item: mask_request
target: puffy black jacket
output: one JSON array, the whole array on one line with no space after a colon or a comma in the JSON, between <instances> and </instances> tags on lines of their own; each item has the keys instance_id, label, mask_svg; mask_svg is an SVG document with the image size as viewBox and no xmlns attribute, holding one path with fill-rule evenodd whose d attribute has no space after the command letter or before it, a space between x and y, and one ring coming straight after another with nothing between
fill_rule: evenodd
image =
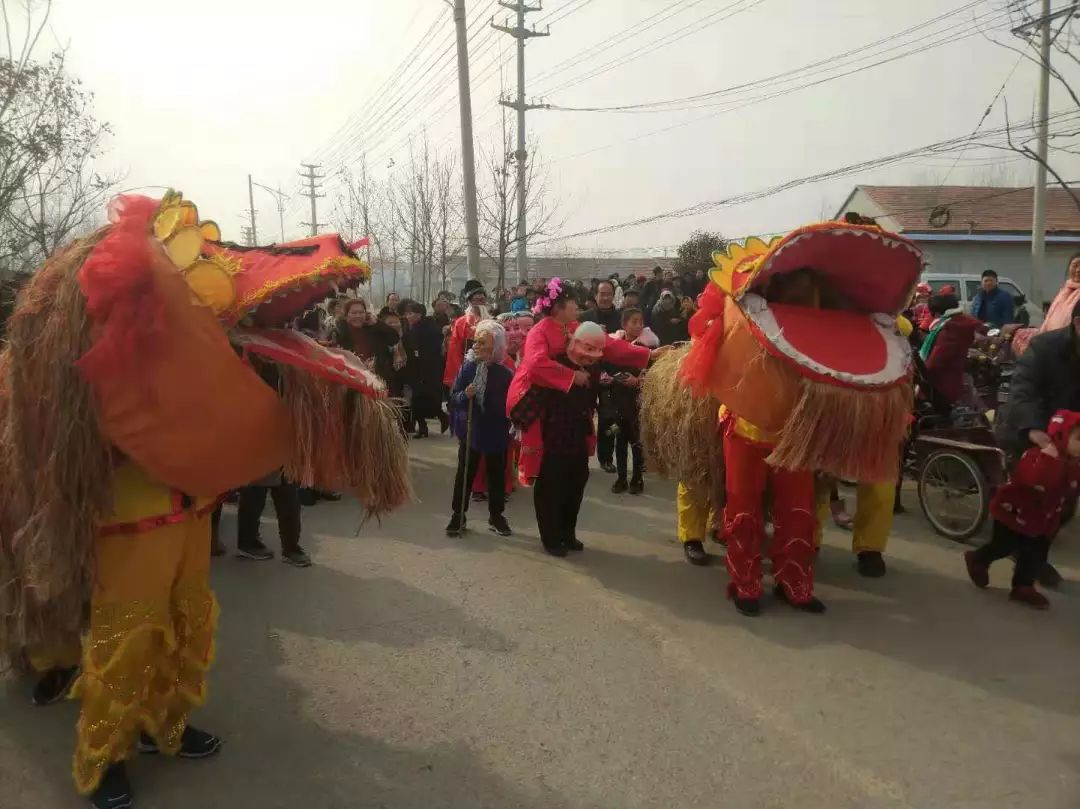
<instances>
[{"instance_id":1,"label":"puffy black jacket","mask_svg":"<svg viewBox=\"0 0 1080 809\"><path fill-rule=\"evenodd\" d=\"M1003 449L1017 454L1029 447L1028 432L1032 430L1046 430L1051 417L1058 409L1080 411L1080 339L1071 327L1047 332L1037 335L1019 359L1013 374L1007 404L997 420L996 435Z\"/></svg>"}]
</instances>

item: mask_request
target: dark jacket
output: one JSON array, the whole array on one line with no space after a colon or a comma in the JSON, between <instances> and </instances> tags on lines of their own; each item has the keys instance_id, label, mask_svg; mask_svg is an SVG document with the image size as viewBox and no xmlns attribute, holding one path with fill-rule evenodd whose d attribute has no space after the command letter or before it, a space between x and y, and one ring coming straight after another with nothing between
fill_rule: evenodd
<instances>
[{"instance_id":1,"label":"dark jacket","mask_svg":"<svg viewBox=\"0 0 1080 809\"><path fill-rule=\"evenodd\" d=\"M393 368L393 347L400 341L400 337L394 329L381 322L376 322L365 325L359 329L366 345L358 345L351 328L344 322L339 322L336 326L334 336L334 344L343 349L351 351L363 360L373 362L374 371L385 380L393 395L397 387L397 375Z\"/></svg>"},{"instance_id":2,"label":"dark jacket","mask_svg":"<svg viewBox=\"0 0 1080 809\"><path fill-rule=\"evenodd\" d=\"M451 394L454 434L461 440L465 440L467 431L470 439L470 449L476 453L491 454L507 451L510 439L511 422L507 414L506 403L513 372L500 363L488 363L488 373L482 409L475 400L472 407L471 429L468 424L469 400L464 392L466 387L474 381L478 364L473 360L466 359L453 385Z\"/></svg>"},{"instance_id":3,"label":"dark jacket","mask_svg":"<svg viewBox=\"0 0 1080 809\"><path fill-rule=\"evenodd\" d=\"M980 289L973 300L971 314L976 318L995 327L999 328L1014 321L1015 305L1013 296L998 286L994 291L989 294Z\"/></svg>"},{"instance_id":4,"label":"dark jacket","mask_svg":"<svg viewBox=\"0 0 1080 809\"><path fill-rule=\"evenodd\" d=\"M689 332L688 319L682 312L678 300L676 298L674 305L670 310L662 309L660 301L655 305L652 311L651 327L659 339L662 347L668 345L689 340Z\"/></svg>"},{"instance_id":5,"label":"dark jacket","mask_svg":"<svg viewBox=\"0 0 1080 809\"><path fill-rule=\"evenodd\" d=\"M1021 453L1029 447L1028 432L1032 430L1046 430L1052 415L1059 410L1080 411L1080 341L1071 327L1042 333L1033 338L1028 348L1020 357L1013 373L1007 402L996 423L995 431L1002 448L1012 453Z\"/></svg>"},{"instance_id":6,"label":"dark jacket","mask_svg":"<svg viewBox=\"0 0 1080 809\"><path fill-rule=\"evenodd\" d=\"M442 381L444 362L442 351L443 339L442 329L433 317L424 317L414 326L408 327L403 337L407 358L405 373L405 381L412 387L414 394L439 397L442 391Z\"/></svg>"},{"instance_id":7,"label":"dark jacket","mask_svg":"<svg viewBox=\"0 0 1080 809\"><path fill-rule=\"evenodd\" d=\"M608 334L612 335L621 329L621 311L614 307L604 310L597 308L590 309L583 313L580 318L580 322L594 322L604 327Z\"/></svg>"}]
</instances>

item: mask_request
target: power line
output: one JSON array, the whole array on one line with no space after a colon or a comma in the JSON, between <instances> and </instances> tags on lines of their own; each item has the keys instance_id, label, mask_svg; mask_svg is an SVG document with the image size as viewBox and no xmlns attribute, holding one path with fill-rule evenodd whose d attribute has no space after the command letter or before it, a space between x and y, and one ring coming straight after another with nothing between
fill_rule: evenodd
<instances>
[{"instance_id":1,"label":"power line","mask_svg":"<svg viewBox=\"0 0 1080 809\"><path fill-rule=\"evenodd\" d=\"M818 75L881 56L927 40L939 39L916 49L904 52L895 57L878 61L851 71L828 77L826 81L838 78L928 50L978 33L977 20L965 21L910 41L897 43L887 48L852 59L850 57L873 49L892 40L896 40L927 26L924 23L854 50L754 81L684 97L648 102L610 106L574 107L555 105L552 109L579 112L671 112L704 108L732 102L710 100L751 90L783 85L804 76ZM1007 12L995 11L984 14L992 21L1001 21L1008 16ZM800 89L820 82L815 82L788 89ZM848 64L838 64L846 60Z\"/></svg>"},{"instance_id":2,"label":"power line","mask_svg":"<svg viewBox=\"0 0 1080 809\"><path fill-rule=\"evenodd\" d=\"M979 33L977 25L959 33L950 31L938 32L943 38L912 50L908 51L866 65L802 84L771 91L746 99L723 102L727 107L708 114L598 146L560 159L563 160L575 159L625 143L630 143L714 118L720 115L733 112L801 90L810 88L942 46L955 43ZM758 86L767 87L774 77L770 77L717 91L713 91L713 95ZM826 63L832 60L824 60L780 75L792 75L803 69ZM895 46L881 53L893 50L900 46ZM703 106L719 106L719 104L704 104ZM997 14L998 18L1003 18L1006 14ZM876 54L865 58L874 58Z\"/></svg>"},{"instance_id":3,"label":"power line","mask_svg":"<svg viewBox=\"0 0 1080 809\"><path fill-rule=\"evenodd\" d=\"M532 77L533 81L540 82L566 71L598 54L602 54L610 47L628 40L681 12L700 4L703 0L674 0L676 1L649 16L575 54ZM682 5L683 9L673 11Z\"/></svg>"},{"instance_id":4,"label":"power line","mask_svg":"<svg viewBox=\"0 0 1080 809\"><path fill-rule=\"evenodd\" d=\"M585 230L570 234L556 236L538 243L544 243L607 233L670 219L698 215L720 208L743 204L765 198L804 185L845 176L872 168L877 168L927 154L948 153L964 147L971 141L970 136L962 136L870 160L784 182L771 187L718 200L700 202L690 206L629 221ZM1068 123L1080 120L1080 110L1070 110L1050 116L1058 123ZM1009 126L987 131L988 136L1000 136L1009 134ZM1017 127L1018 130L1034 129L1035 124L1031 123Z\"/></svg>"},{"instance_id":5,"label":"power line","mask_svg":"<svg viewBox=\"0 0 1080 809\"><path fill-rule=\"evenodd\" d=\"M653 54L657 50L694 34L700 33L710 27L739 14L753 9L766 0L737 0L727 6L712 12L682 27L636 47L633 51L608 61L596 68L587 71L555 87L542 91L546 94L563 91L636 60Z\"/></svg>"}]
</instances>

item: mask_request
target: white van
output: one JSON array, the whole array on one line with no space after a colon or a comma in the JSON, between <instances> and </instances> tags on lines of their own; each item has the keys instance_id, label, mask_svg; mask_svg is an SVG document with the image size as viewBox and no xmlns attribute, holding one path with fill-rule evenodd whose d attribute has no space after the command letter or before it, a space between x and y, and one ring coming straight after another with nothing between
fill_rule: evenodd
<instances>
[{"instance_id":1,"label":"white van","mask_svg":"<svg viewBox=\"0 0 1080 809\"><path fill-rule=\"evenodd\" d=\"M923 274L921 281L930 285L934 295L938 293L942 287L953 286L965 312L970 312L973 301L981 286L981 276L970 274L957 274L929 272ZM1030 325L1036 327L1042 324L1045 316L1040 308L1028 301L1023 305L1030 317ZM997 285L1014 297L1023 293L1018 284L1008 277L999 276Z\"/></svg>"}]
</instances>

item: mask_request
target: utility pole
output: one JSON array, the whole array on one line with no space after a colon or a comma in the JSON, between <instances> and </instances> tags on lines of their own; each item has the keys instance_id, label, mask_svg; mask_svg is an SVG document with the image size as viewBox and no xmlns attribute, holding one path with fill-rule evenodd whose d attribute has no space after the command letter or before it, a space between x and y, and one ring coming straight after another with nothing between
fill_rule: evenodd
<instances>
[{"instance_id":1,"label":"utility pole","mask_svg":"<svg viewBox=\"0 0 1080 809\"><path fill-rule=\"evenodd\" d=\"M282 192L280 186L276 189L269 187L255 181L254 185L267 191L275 197L275 203L279 216L280 236L281 242L285 242L284 217L286 207L285 203L290 197Z\"/></svg>"},{"instance_id":2,"label":"utility pole","mask_svg":"<svg viewBox=\"0 0 1080 809\"><path fill-rule=\"evenodd\" d=\"M248 225L241 226L242 237L244 240L246 246L255 246L255 243L252 228Z\"/></svg>"},{"instance_id":3,"label":"utility pole","mask_svg":"<svg viewBox=\"0 0 1080 809\"><path fill-rule=\"evenodd\" d=\"M248 211L250 219L251 245L257 245L256 212L254 208L253 193L253 185L252 176L250 173L248 177L249 203L249 207Z\"/></svg>"},{"instance_id":4,"label":"utility pole","mask_svg":"<svg viewBox=\"0 0 1080 809\"><path fill-rule=\"evenodd\" d=\"M460 120L462 151L462 165L464 192L467 267L470 278L480 280L480 266L477 199L470 80L465 0L454 0L452 4L457 40Z\"/></svg>"},{"instance_id":5,"label":"utility pole","mask_svg":"<svg viewBox=\"0 0 1080 809\"><path fill-rule=\"evenodd\" d=\"M527 104L525 100L525 43L528 38L550 35L550 31L540 32L525 27L525 14L542 10L542 5L529 6L522 0L513 3L499 0L499 5L516 12L517 22L514 28L492 24L493 28L517 39L517 100L500 99L499 104L517 110L517 150L515 154L517 165L517 204L518 208L517 231L517 265L519 282L523 283L528 281L527 237L528 233L526 220L527 204L527 162L525 113L529 110L548 107L543 104Z\"/></svg>"},{"instance_id":6,"label":"utility pole","mask_svg":"<svg viewBox=\"0 0 1080 809\"><path fill-rule=\"evenodd\" d=\"M325 223L320 223L317 218L317 205L316 200L326 195L317 193L318 189L316 182L324 178L324 175L319 175L315 172L321 166L317 164L300 164L308 171L299 173L308 182L308 189L304 194L310 198L311 214L311 221L300 223L310 228L310 236L317 236L319 228L325 225Z\"/></svg>"},{"instance_id":7,"label":"utility pole","mask_svg":"<svg viewBox=\"0 0 1080 809\"><path fill-rule=\"evenodd\" d=\"M1036 118L1037 157L1033 210L1032 251L1032 276L1029 291L1030 298L1038 308L1043 304L1042 281L1045 265L1048 139L1048 116L1051 48L1051 27L1050 0L1042 0L1040 34L1040 71Z\"/></svg>"}]
</instances>

